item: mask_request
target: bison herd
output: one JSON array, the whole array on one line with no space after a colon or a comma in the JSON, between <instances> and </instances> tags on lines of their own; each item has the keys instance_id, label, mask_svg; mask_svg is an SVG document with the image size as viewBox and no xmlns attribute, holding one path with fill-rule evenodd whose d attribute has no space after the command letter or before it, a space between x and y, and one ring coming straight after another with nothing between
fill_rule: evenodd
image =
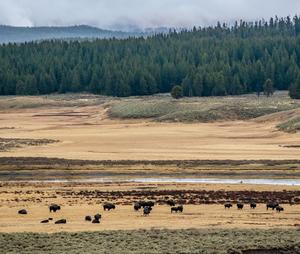
<instances>
[{"instance_id":1,"label":"bison herd","mask_svg":"<svg viewBox=\"0 0 300 254\"><path fill-rule=\"evenodd\" d=\"M268 202L266 205L266 209L268 210L270 209L278 211L276 212L280 212L284 211L284 208L281 206L280 206L278 202ZM236 205L238 210L242 210L244 208L244 204L239 202ZM227 209L229 209L234 206L229 202L228 202L224 204L224 208ZM250 208L253 209L255 209L257 206L257 204L253 202L250 203Z\"/></svg>"},{"instance_id":2,"label":"bison herd","mask_svg":"<svg viewBox=\"0 0 300 254\"><path fill-rule=\"evenodd\" d=\"M133 207L134 211L138 212L138 211L142 209L143 215L145 216L149 216L155 205L154 201L139 201L134 203ZM176 202L172 200L167 200L165 203L171 207L171 213L175 212L176 213L182 213L184 208L183 209L183 205L176 206ZM280 206L278 202L268 202L266 205L266 209L268 210L270 209L275 210L278 212L284 212L284 207ZM92 217L89 215L85 216L85 221L90 222L94 224L99 224L102 218L101 214L98 213ZM112 203L103 203L103 211L108 211L116 209L116 205ZM49 207L49 213L55 212L54 213L61 210L61 206L56 204L51 204ZM54 224L67 224L67 219L61 219L54 222ZM231 202L227 202L223 205L225 209L229 209L233 207L233 205ZM238 202L236 204L238 210L242 210L245 206L244 203ZM22 209L18 211L18 214L23 215L27 215L28 213L26 209ZM53 220L53 218L49 218L41 221L40 223L44 224L48 223ZM256 209L257 204L253 202L249 204L251 209Z\"/></svg>"}]
</instances>

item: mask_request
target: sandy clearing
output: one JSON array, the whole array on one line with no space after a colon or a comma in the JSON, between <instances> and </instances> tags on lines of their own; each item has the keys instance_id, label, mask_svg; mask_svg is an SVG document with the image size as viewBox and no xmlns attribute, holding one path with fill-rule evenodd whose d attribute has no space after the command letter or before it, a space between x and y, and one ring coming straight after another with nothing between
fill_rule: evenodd
<instances>
[{"instance_id":1,"label":"sandy clearing","mask_svg":"<svg viewBox=\"0 0 300 254\"><path fill-rule=\"evenodd\" d=\"M300 149L281 147L288 145L299 145L300 139L300 134L288 134L274 130L274 123L260 123L252 121L240 121L221 123L186 124L180 123L155 123L148 120L108 120L105 115L105 108L93 106L90 107L64 108L43 108L20 110L10 110L0 113L0 136L8 138L44 138L58 140L62 142L45 146L20 148L7 152L2 152L0 156L61 157L70 159L113 160L134 160L211 159L231 159L235 160L242 159L300 159ZM4 129L7 127L15 129Z\"/></svg>"}]
</instances>

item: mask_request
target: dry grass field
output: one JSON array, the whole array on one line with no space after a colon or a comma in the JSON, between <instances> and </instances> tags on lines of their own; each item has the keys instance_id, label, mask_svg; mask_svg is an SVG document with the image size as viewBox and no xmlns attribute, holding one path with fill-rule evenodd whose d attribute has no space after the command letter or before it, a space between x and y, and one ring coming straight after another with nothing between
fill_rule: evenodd
<instances>
[{"instance_id":1,"label":"dry grass field","mask_svg":"<svg viewBox=\"0 0 300 254\"><path fill-rule=\"evenodd\" d=\"M231 229L236 228L248 229L287 228L298 228L300 224L300 191L298 186L274 186L271 191L269 186L261 185L254 186L241 184L237 185L227 185L155 183L151 184L143 183L21 183L2 183L1 187L0 210L0 232L46 232L50 233L64 231L72 232L114 230L158 229L219 228ZM148 200L153 200L157 204L149 216L143 216L142 211L134 212L133 203L139 200ZM270 199L278 200L286 210L282 213L266 209L265 203ZM172 199L178 204L184 204L184 213L171 214L169 206L164 202L168 199ZM225 210L223 204L227 200L246 202L245 208L241 211L234 207L229 210ZM92 216L97 213L101 213L103 217L99 226L83 220L87 214ZM53 221L48 224L41 224L40 221L52 217L54 221L63 218L68 220L66 225L55 225ZM117 204L116 210L103 212L102 204L107 201ZM61 211L51 214L48 207L52 202L62 205ZM249 204L250 200L257 202L259 206L254 210L250 209ZM19 215L17 211L24 208L28 211L28 215ZM291 200L294 204L290 205Z\"/></svg>"},{"instance_id":2,"label":"dry grass field","mask_svg":"<svg viewBox=\"0 0 300 254\"><path fill-rule=\"evenodd\" d=\"M288 99L285 94L270 99L261 99L260 103L255 97L218 98L190 99L192 101L172 102L169 98L159 97L155 99L151 97L142 101L138 98L127 99L123 100L100 97L79 96L27 97L5 97L0 99L0 137L8 139L31 140L37 139L56 140L60 142L39 146L18 145L18 149L9 149L1 152L1 156L13 157L17 156L32 157L53 157L73 159L100 160L165 160L208 159L217 160L230 159L235 160L266 159L273 160L300 159L300 133L287 133L277 130L276 124L285 120L290 115L294 116L300 103ZM186 116L195 111L194 107L203 109L205 104L208 116L215 115L210 111L218 106L218 113L216 117L209 120L200 118L196 121L166 122L142 114L137 116L146 118L133 119L129 116L120 118L111 118L111 110L116 111L116 107L132 112L145 107L145 103L151 104L159 102L154 108L164 109L164 103L168 103L167 110L173 102L175 108L180 106L185 108L184 115ZM250 118L276 112L281 111L273 117L251 120ZM153 110L152 106L145 109L149 110ZM288 113L282 110L293 110ZM168 116L163 114L159 118ZM241 112L236 111L242 108Z\"/></svg>"}]
</instances>

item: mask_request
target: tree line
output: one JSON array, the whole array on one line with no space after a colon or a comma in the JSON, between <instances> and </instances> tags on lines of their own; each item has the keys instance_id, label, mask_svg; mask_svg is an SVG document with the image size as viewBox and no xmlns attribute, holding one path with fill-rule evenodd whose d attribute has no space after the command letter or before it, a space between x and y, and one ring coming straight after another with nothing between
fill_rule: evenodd
<instances>
[{"instance_id":1,"label":"tree line","mask_svg":"<svg viewBox=\"0 0 300 254\"><path fill-rule=\"evenodd\" d=\"M11 43L0 46L0 95L32 95L53 93L80 92L90 92L103 95L116 96L148 95L160 93L170 92L175 85L180 85L184 96L212 96L235 95L253 92L262 93L265 82L271 80L274 89L281 90L291 89L293 94L299 93L300 77L300 16L281 18L272 18L268 21L247 22L243 21L237 22L232 26L219 23L215 26L194 28L190 30L171 31L167 34L159 34L146 38L108 39L89 41L63 41L57 40L17 44Z\"/></svg>"}]
</instances>

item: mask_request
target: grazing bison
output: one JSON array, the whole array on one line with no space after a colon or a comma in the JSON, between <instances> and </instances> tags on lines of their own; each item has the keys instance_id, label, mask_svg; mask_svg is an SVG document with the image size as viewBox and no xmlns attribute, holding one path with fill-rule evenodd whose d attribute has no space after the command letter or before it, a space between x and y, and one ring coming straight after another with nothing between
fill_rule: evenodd
<instances>
[{"instance_id":1,"label":"grazing bison","mask_svg":"<svg viewBox=\"0 0 300 254\"><path fill-rule=\"evenodd\" d=\"M242 210L244 206L244 204L242 203L237 203L237 208L240 210Z\"/></svg>"},{"instance_id":2,"label":"grazing bison","mask_svg":"<svg viewBox=\"0 0 300 254\"><path fill-rule=\"evenodd\" d=\"M48 218L47 220L42 220L40 223L46 224L44 223L49 223L49 222Z\"/></svg>"},{"instance_id":3,"label":"grazing bison","mask_svg":"<svg viewBox=\"0 0 300 254\"><path fill-rule=\"evenodd\" d=\"M280 205L276 202L270 202L266 204L266 207L267 211L269 208L273 210L277 208L275 207L278 207Z\"/></svg>"},{"instance_id":4,"label":"grazing bison","mask_svg":"<svg viewBox=\"0 0 300 254\"><path fill-rule=\"evenodd\" d=\"M135 211L139 211L141 208L142 207L139 202L138 202L134 204L134 209Z\"/></svg>"},{"instance_id":5,"label":"grazing bison","mask_svg":"<svg viewBox=\"0 0 300 254\"><path fill-rule=\"evenodd\" d=\"M175 212L178 213L176 212L181 212L182 214L183 210L183 206L181 205L177 207L171 207L171 213Z\"/></svg>"},{"instance_id":6,"label":"grazing bison","mask_svg":"<svg viewBox=\"0 0 300 254\"><path fill-rule=\"evenodd\" d=\"M116 207L114 204L110 203L105 203L103 206L104 211L108 210L109 212L111 209L115 209Z\"/></svg>"},{"instance_id":7,"label":"grazing bison","mask_svg":"<svg viewBox=\"0 0 300 254\"><path fill-rule=\"evenodd\" d=\"M52 221L54 219L52 218L48 218L49 221Z\"/></svg>"},{"instance_id":8,"label":"grazing bison","mask_svg":"<svg viewBox=\"0 0 300 254\"><path fill-rule=\"evenodd\" d=\"M149 215L152 209L152 207L145 206L143 210L143 214L146 216Z\"/></svg>"},{"instance_id":9,"label":"grazing bison","mask_svg":"<svg viewBox=\"0 0 300 254\"><path fill-rule=\"evenodd\" d=\"M257 206L257 204L253 202L250 204L250 208L253 209L255 209Z\"/></svg>"},{"instance_id":10,"label":"grazing bison","mask_svg":"<svg viewBox=\"0 0 300 254\"><path fill-rule=\"evenodd\" d=\"M27 210L23 209L21 210L20 211L19 209L18 214L25 215L27 214Z\"/></svg>"},{"instance_id":11,"label":"grazing bison","mask_svg":"<svg viewBox=\"0 0 300 254\"><path fill-rule=\"evenodd\" d=\"M66 224L67 223L66 219L61 219L59 220L58 220L54 223L57 224Z\"/></svg>"},{"instance_id":12,"label":"grazing bison","mask_svg":"<svg viewBox=\"0 0 300 254\"><path fill-rule=\"evenodd\" d=\"M100 215L102 214L98 214L94 215L94 217L96 220L100 220L102 216Z\"/></svg>"},{"instance_id":13,"label":"grazing bison","mask_svg":"<svg viewBox=\"0 0 300 254\"><path fill-rule=\"evenodd\" d=\"M92 222L94 224L99 224L100 223L100 219L98 219L94 218Z\"/></svg>"},{"instance_id":14,"label":"grazing bison","mask_svg":"<svg viewBox=\"0 0 300 254\"><path fill-rule=\"evenodd\" d=\"M174 200L168 200L167 199L166 204L172 207L174 207L176 204Z\"/></svg>"},{"instance_id":15,"label":"grazing bison","mask_svg":"<svg viewBox=\"0 0 300 254\"><path fill-rule=\"evenodd\" d=\"M55 204L51 204L49 207L49 211L51 212L55 212L62 209L61 208L59 205Z\"/></svg>"},{"instance_id":16,"label":"grazing bison","mask_svg":"<svg viewBox=\"0 0 300 254\"><path fill-rule=\"evenodd\" d=\"M146 207L152 207L156 204L152 201L141 201L137 202L141 205L141 207L145 208Z\"/></svg>"},{"instance_id":17,"label":"grazing bison","mask_svg":"<svg viewBox=\"0 0 300 254\"><path fill-rule=\"evenodd\" d=\"M278 211L279 213L284 211L284 208L280 206L277 206L276 209L277 213Z\"/></svg>"},{"instance_id":18,"label":"grazing bison","mask_svg":"<svg viewBox=\"0 0 300 254\"><path fill-rule=\"evenodd\" d=\"M85 216L85 221L92 221L92 220L91 216Z\"/></svg>"},{"instance_id":19,"label":"grazing bison","mask_svg":"<svg viewBox=\"0 0 300 254\"><path fill-rule=\"evenodd\" d=\"M232 204L230 203L225 203L224 206L225 209L230 209L232 206Z\"/></svg>"}]
</instances>

